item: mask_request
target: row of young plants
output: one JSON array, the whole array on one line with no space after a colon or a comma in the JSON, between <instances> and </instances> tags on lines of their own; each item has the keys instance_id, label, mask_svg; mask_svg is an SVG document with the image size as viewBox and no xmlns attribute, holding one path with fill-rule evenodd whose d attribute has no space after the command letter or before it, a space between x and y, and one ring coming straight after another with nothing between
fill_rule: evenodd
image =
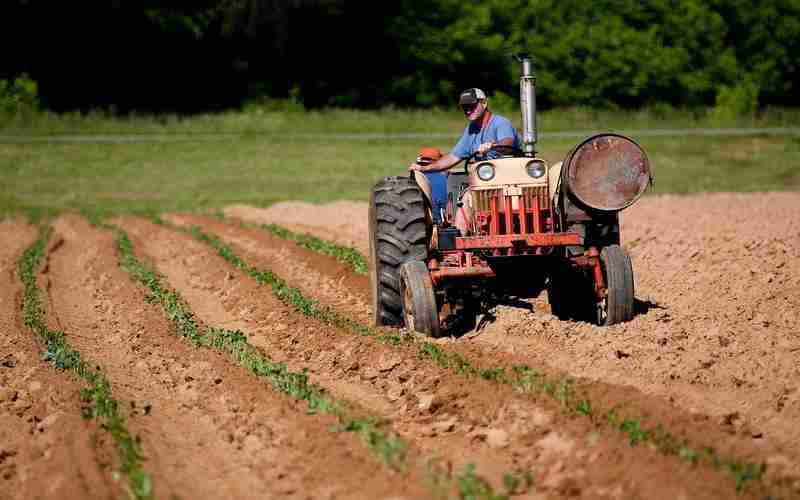
<instances>
[{"instance_id":1,"label":"row of young plants","mask_svg":"<svg viewBox=\"0 0 800 500\"><path fill-rule=\"evenodd\" d=\"M143 468L144 459L139 439L127 429L124 416L120 411L121 404L113 397L111 385L97 363L83 359L79 351L69 345L63 332L51 330L47 326L37 283L37 271L44 256L46 247L52 233L52 228L44 224L40 230L37 240L26 250L18 261L17 270L24 287L23 302L23 316L25 325L38 336L45 346L44 359L60 370L73 373L88 383L88 387L81 389L80 397L83 404L82 413L85 418L98 420L105 431L111 436L115 445L119 462L119 473L127 477L126 491L131 499L138 500L150 499L153 493L151 476Z\"/></svg>"},{"instance_id":2,"label":"row of young plants","mask_svg":"<svg viewBox=\"0 0 800 500\"><path fill-rule=\"evenodd\" d=\"M275 389L298 400L306 401L310 415L317 412L333 415L339 422L333 430L339 432L352 432L359 436L366 447L393 471L406 472L409 468L408 444L388 429L388 422L374 417L363 417L362 412L351 407L347 402L335 399L321 387L311 382L305 372L292 372L282 363L274 362L249 343L245 333L201 325L180 295L166 285L155 271L136 257L131 240L125 231L115 226L103 225L115 233L115 240L119 255L120 265L133 279L146 287L152 300L160 304L166 315L175 326L177 334L196 346L215 349L228 355L239 365L271 385ZM505 490L497 493L486 480L476 474L474 466L469 465L455 475L436 465L435 461L427 461L426 466L426 477L435 497L443 497L456 490L460 498L471 499L500 500L531 487L532 481L529 475L506 474L504 478ZM298 300L298 296L287 290L286 300Z\"/></svg>"},{"instance_id":3,"label":"row of young plants","mask_svg":"<svg viewBox=\"0 0 800 500\"><path fill-rule=\"evenodd\" d=\"M288 285L285 281L268 270L258 269L250 265L234 252L230 246L215 236L204 232L197 226L188 229L174 228L187 232L197 239L213 247L223 258L261 283L270 285L278 298L298 311L329 325L348 330L359 335L374 337L381 342L394 345L411 344L415 347L420 358L429 360L443 368L469 378L478 378L510 386L521 393L544 394L556 400L567 413L583 415L600 427L612 428L626 436L631 446L649 445L665 455L674 456L690 464L708 464L727 473L733 478L737 492L743 491L748 485L762 480L767 465L723 456L712 446L695 445L658 425L648 427L640 416L626 414L621 407L603 408L577 387L577 382L569 376L549 377L526 365L501 366L490 368L480 368L458 353L447 351L435 344L400 332L373 328L359 323L303 295L301 291ZM283 234L294 235L288 239L297 241L297 236L285 229L276 231L274 226L265 229L277 236Z\"/></svg>"},{"instance_id":4,"label":"row of young plants","mask_svg":"<svg viewBox=\"0 0 800 500\"><path fill-rule=\"evenodd\" d=\"M349 267L357 274L366 275L368 272L368 264L365 258L355 249L339 245L316 237L311 235L298 233L294 232L275 224L262 224L260 227L270 233L277 237L295 242L300 247L325 255L331 256L341 263Z\"/></svg>"}]
</instances>

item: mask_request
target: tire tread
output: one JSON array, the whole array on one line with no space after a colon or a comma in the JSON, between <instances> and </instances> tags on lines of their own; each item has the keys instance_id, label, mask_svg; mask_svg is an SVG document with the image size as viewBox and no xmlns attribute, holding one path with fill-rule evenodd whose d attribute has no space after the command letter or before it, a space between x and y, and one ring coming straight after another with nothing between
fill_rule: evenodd
<instances>
[{"instance_id":1,"label":"tire tread","mask_svg":"<svg viewBox=\"0 0 800 500\"><path fill-rule=\"evenodd\" d=\"M425 200L421 191L414 181L407 177L387 177L377 183L372 190L370 204L370 268L372 293L373 321L376 326L401 326L403 322L403 308L400 283L400 267L406 262L418 260L423 262L427 257L427 244L428 230L426 222Z\"/></svg>"}]
</instances>

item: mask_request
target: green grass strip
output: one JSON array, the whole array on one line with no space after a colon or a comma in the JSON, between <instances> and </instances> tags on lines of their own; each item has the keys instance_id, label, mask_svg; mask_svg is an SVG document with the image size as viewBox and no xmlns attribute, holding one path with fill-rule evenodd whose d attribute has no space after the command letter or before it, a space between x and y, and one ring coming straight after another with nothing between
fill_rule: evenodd
<instances>
[{"instance_id":1,"label":"green grass strip","mask_svg":"<svg viewBox=\"0 0 800 500\"><path fill-rule=\"evenodd\" d=\"M353 248L339 245L316 237L308 234L301 234L293 232L276 224L264 224L259 227L280 238L296 242L300 246L315 252L333 257L338 261L352 268L355 273L365 275L368 273L368 264L366 260L359 251Z\"/></svg>"},{"instance_id":2,"label":"green grass strip","mask_svg":"<svg viewBox=\"0 0 800 500\"><path fill-rule=\"evenodd\" d=\"M86 405L82 410L84 417L98 419L103 427L112 437L115 442L120 462L120 472L128 478L127 491L130 497L137 500L152 498L152 481L150 475L143 470L142 465L143 457L139 440L126 429L124 417L119 412L120 403L112 397L110 383L96 364L84 360L78 351L71 347L65 339L63 332L53 331L48 328L44 320L44 312L36 279L36 275L52 230L49 226L42 226L38 238L23 254L18 262L18 274L24 286L23 307L24 322L44 343L46 348L44 359L52 364L58 369L71 372L88 382L89 387L81 390L80 395L81 399Z\"/></svg>"},{"instance_id":3,"label":"green grass strip","mask_svg":"<svg viewBox=\"0 0 800 500\"><path fill-rule=\"evenodd\" d=\"M196 239L211 246L227 261L262 284L269 285L279 299L299 312L329 325L347 330L363 336L371 336L384 343L395 345L410 343L415 345L419 356L455 373L471 378L478 378L508 385L520 392L544 394L558 401L568 413L585 415L595 423L616 429L627 437L631 446L642 444L651 445L663 454L675 456L691 464L705 463L728 473L733 477L737 491L743 491L747 484L762 479L766 468L766 464L746 462L734 459L721 457L713 447L692 447L688 441L678 437L659 426L645 429L639 417L622 415L619 408L602 411L587 397L578 393L575 380L570 377L549 378L526 365L517 365L484 369L478 368L460 354L443 350L440 346L424 340L417 340L413 336L387 332L361 324L304 296L299 289L291 287L282 279L270 271L258 269L250 265L237 255L230 246L215 236L204 233L199 227L194 226L187 229L169 226L188 233Z\"/></svg>"},{"instance_id":4,"label":"green grass strip","mask_svg":"<svg viewBox=\"0 0 800 500\"><path fill-rule=\"evenodd\" d=\"M368 418L353 418L345 405L330 398L323 389L311 383L305 373L290 372L284 364L271 361L250 344L242 332L210 328L201 329L177 292L165 288L157 274L135 257L130 239L124 231L114 226L106 226L115 232L121 267L149 289L152 298L160 303L166 314L175 325L179 335L198 346L215 348L231 355L237 363L265 380L278 390L298 399L307 401L310 413L318 411L334 415L339 421L336 431L356 433L370 450L392 469L405 471L408 445L398 437L381 430L385 422ZM315 317L325 313L325 321L350 327L360 327L356 323L341 317L331 310L323 310L315 301L304 298L299 290L290 287L271 272L253 270L217 239L204 234L197 227L185 231L210 244L215 244L225 259L263 284L270 284L280 300L292 305L304 315ZM496 493L491 485L475 473L474 465L468 464L463 471L455 474L449 471L439 470L431 474L432 482L457 490L461 499L503 500L518 491L522 485L526 488L533 484L528 475L507 473L504 478L505 492ZM181 230L158 218L155 223ZM364 327L356 331L369 335L371 329Z\"/></svg>"}]
</instances>

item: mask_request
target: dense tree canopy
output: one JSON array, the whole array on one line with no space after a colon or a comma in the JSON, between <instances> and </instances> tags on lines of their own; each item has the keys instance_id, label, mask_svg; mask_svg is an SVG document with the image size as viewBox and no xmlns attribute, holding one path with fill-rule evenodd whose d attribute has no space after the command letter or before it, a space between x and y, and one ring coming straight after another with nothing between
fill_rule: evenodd
<instances>
[{"instance_id":1,"label":"dense tree canopy","mask_svg":"<svg viewBox=\"0 0 800 500\"><path fill-rule=\"evenodd\" d=\"M798 66L800 51L800 0L644 0L526 0L446 0L375 2L360 0L214 0L53 2L42 0L9 0L0 7L0 42L5 49L0 69L0 80L26 73L37 82L44 106L58 110L100 107L127 110L157 110L198 111L239 106L250 98L294 98L307 107L336 106L361 107L451 105L459 89L479 85L491 93L515 94L517 65L509 55L524 49L534 56L540 91L540 102L545 106L585 104L630 107L659 103L678 105L713 104L721 91L742 86L756 90L760 104L800 105Z\"/></svg>"}]
</instances>

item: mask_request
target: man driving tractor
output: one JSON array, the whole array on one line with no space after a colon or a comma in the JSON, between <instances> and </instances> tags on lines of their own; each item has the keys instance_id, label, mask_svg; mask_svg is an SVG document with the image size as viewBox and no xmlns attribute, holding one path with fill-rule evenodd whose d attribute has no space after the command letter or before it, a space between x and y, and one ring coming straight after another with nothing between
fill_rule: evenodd
<instances>
[{"instance_id":1,"label":"man driving tractor","mask_svg":"<svg viewBox=\"0 0 800 500\"><path fill-rule=\"evenodd\" d=\"M416 170L424 173L446 171L476 153L490 159L500 155L489 150L497 146L504 146L519 150L520 146L519 135L509 119L493 113L489 110L486 94L480 89L471 87L460 94L459 104L470 123L466 126L461 137L451 152L440 159L427 165L411 164L408 170Z\"/></svg>"},{"instance_id":2,"label":"man driving tractor","mask_svg":"<svg viewBox=\"0 0 800 500\"><path fill-rule=\"evenodd\" d=\"M479 159L492 159L502 155L491 149L503 145L516 152L521 148L519 135L509 119L490 112L486 95L480 88L470 88L460 93L459 104L469 122L465 128L463 134L450 153L442 156L437 148L424 148L420 151L416 162L409 165L409 170L423 172L431 185L433 212L434 219L438 220L441 210L446 204L446 171L461 162L477 154Z\"/></svg>"},{"instance_id":3,"label":"man driving tractor","mask_svg":"<svg viewBox=\"0 0 800 500\"><path fill-rule=\"evenodd\" d=\"M604 326L631 320L634 314L633 263L620 242L619 213L637 201L651 182L649 161L643 149L633 140L617 133L595 133L577 144L562 161L552 165L537 155L535 76L530 56L520 53L520 104L522 130L519 135L508 120L489 112L484 92L474 88L463 91L458 100L469 122L453 151L438 159L439 151L421 150L417 162L409 167L413 175L386 177L374 185L370 198L370 277L375 325L405 325L408 329L436 338L460 321L470 329L478 311L506 297L533 298L546 290L552 313L561 319L589 320ZM443 205L426 175L441 175L446 198ZM464 170L446 171L466 159Z\"/></svg>"}]
</instances>

